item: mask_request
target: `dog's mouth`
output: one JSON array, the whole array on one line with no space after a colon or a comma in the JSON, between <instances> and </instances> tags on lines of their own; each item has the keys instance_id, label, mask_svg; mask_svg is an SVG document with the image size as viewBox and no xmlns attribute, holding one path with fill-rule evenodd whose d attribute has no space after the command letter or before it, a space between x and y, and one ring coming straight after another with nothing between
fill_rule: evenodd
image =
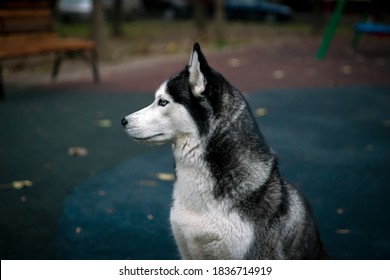
<instances>
[{"instance_id":1,"label":"dog's mouth","mask_svg":"<svg viewBox=\"0 0 390 280\"><path fill-rule=\"evenodd\" d=\"M153 136L143 137L133 137L134 140L143 142L148 141L150 141L157 137L165 135L162 133L158 133L160 134L151 135Z\"/></svg>"}]
</instances>

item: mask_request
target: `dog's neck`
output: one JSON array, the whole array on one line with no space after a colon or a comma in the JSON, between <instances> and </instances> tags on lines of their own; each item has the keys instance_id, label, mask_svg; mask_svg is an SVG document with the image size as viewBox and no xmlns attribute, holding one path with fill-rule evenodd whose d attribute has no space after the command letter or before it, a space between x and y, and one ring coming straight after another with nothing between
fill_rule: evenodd
<instances>
[{"instance_id":1,"label":"dog's neck","mask_svg":"<svg viewBox=\"0 0 390 280\"><path fill-rule=\"evenodd\" d=\"M183 165L190 167L195 167L201 158L204 150L202 146L202 142L200 139L193 137L181 137L174 142L173 147L173 152L176 164Z\"/></svg>"},{"instance_id":2,"label":"dog's neck","mask_svg":"<svg viewBox=\"0 0 390 280\"><path fill-rule=\"evenodd\" d=\"M192 138L183 138L173 144L173 151L175 162L176 181L174 185L174 194L175 200L180 201L186 205L186 208L190 208L194 213L202 213L209 208L208 204L214 200L211 200L213 188L213 183L214 181L207 164L204 159L204 145L200 139Z\"/></svg>"}]
</instances>

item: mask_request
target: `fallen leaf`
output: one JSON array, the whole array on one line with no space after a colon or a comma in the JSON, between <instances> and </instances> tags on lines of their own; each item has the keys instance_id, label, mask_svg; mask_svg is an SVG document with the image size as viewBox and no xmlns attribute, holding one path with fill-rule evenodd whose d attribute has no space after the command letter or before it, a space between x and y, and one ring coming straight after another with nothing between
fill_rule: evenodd
<instances>
[{"instance_id":1,"label":"fallen leaf","mask_svg":"<svg viewBox=\"0 0 390 280\"><path fill-rule=\"evenodd\" d=\"M82 227L76 227L75 229L75 233L78 234L80 234L82 229L80 228Z\"/></svg>"},{"instance_id":2,"label":"fallen leaf","mask_svg":"<svg viewBox=\"0 0 390 280\"><path fill-rule=\"evenodd\" d=\"M148 220L154 220L154 216L152 214L148 214L147 217Z\"/></svg>"},{"instance_id":3,"label":"fallen leaf","mask_svg":"<svg viewBox=\"0 0 390 280\"><path fill-rule=\"evenodd\" d=\"M17 190L22 189L26 187L32 187L33 184L32 181L28 180L23 180L21 181L13 181L12 183L12 187Z\"/></svg>"},{"instance_id":4,"label":"fallen leaf","mask_svg":"<svg viewBox=\"0 0 390 280\"><path fill-rule=\"evenodd\" d=\"M242 64L240 59L234 58L230 58L228 61L229 66L236 68L241 66L241 64Z\"/></svg>"},{"instance_id":5,"label":"fallen leaf","mask_svg":"<svg viewBox=\"0 0 390 280\"><path fill-rule=\"evenodd\" d=\"M71 156L76 157L80 157L87 156L88 154L88 150L86 148L82 147L70 147L68 150L68 154Z\"/></svg>"},{"instance_id":6,"label":"fallen leaf","mask_svg":"<svg viewBox=\"0 0 390 280\"><path fill-rule=\"evenodd\" d=\"M336 232L338 234L344 234L342 235L350 234L351 230L349 229L337 229Z\"/></svg>"},{"instance_id":7,"label":"fallen leaf","mask_svg":"<svg viewBox=\"0 0 390 280\"><path fill-rule=\"evenodd\" d=\"M105 128L111 127L112 125L112 121L109 119L101 119L97 121L97 125L100 127Z\"/></svg>"},{"instance_id":8,"label":"fallen leaf","mask_svg":"<svg viewBox=\"0 0 390 280\"><path fill-rule=\"evenodd\" d=\"M29 180L22 180L18 181L14 181L10 183L0 184L0 190L9 189L14 189L18 190L22 189L26 187L31 187L33 186L33 182Z\"/></svg>"},{"instance_id":9,"label":"fallen leaf","mask_svg":"<svg viewBox=\"0 0 390 280\"><path fill-rule=\"evenodd\" d=\"M157 173L156 176L159 180L164 181L174 181L175 179L175 175L170 173Z\"/></svg>"},{"instance_id":10,"label":"fallen leaf","mask_svg":"<svg viewBox=\"0 0 390 280\"><path fill-rule=\"evenodd\" d=\"M137 183L139 183L139 185L144 186L154 187L157 186L157 182L153 180L141 180Z\"/></svg>"},{"instance_id":11,"label":"fallen leaf","mask_svg":"<svg viewBox=\"0 0 390 280\"><path fill-rule=\"evenodd\" d=\"M348 65L343 65L341 69L342 73L348 75L352 73L352 67Z\"/></svg>"},{"instance_id":12,"label":"fallen leaf","mask_svg":"<svg viewBox=\"0 0 390 280\"><path fill-rule=\"evenodd\" d=\"M178 48L176 44L173 42L171 42L166 45L166 50L167 52L172 54L177 52Z\"/></svg>"},{"instance_id":13,"label":"fallen leaf","mask_svg":"<svg viewBox=\"0 0 390 280\"><path fill-rule=\"evenodd\" d=\"M256 109L255 114L257 115L255 116L262 117L263 117L267 115L267 109L263 107L261 108Z\"/></svg>"},{"instance_id":14,"label":"fallen leaf","mask_svg":"<svg viewBox=\"0 0 390 280\"><path fill-rule=\"evenodd\" d=\"M284 79L285 77L285 72L282 70L275 70L274 72L273 70L272 76L274 79L279 80Z\"/></svg>"}]
</instances>

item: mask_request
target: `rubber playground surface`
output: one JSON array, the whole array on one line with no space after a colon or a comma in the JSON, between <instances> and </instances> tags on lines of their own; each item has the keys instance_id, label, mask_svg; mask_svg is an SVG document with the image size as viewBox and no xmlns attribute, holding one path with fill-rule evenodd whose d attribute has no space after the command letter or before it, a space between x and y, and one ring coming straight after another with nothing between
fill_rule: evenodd
<instances>
[{"instance_id":1,"label":"rubber playground surface","mask_svg":"<svg viewBox=\"0 0 390 280\"><path fill-rule=\"evenodd\" d=\"M131 91L92 91L68 89L31 88L8 93L6 102L0 104L0 211L0 259L177 259L178 255L170 229L168 217L172 191L173 160L169 146L153 147L136 143L123 132L120 123L122 117L151 103L154 93L139 93ZM310 200L325 245L332 259L390 259L389 199L390 195L390 88L386 86L346 86L334 88L290 89L254 91L248 96L248 100L267 142L278 153L281 172L286 180L296 185Z\"/></svg>"}]
</instances>

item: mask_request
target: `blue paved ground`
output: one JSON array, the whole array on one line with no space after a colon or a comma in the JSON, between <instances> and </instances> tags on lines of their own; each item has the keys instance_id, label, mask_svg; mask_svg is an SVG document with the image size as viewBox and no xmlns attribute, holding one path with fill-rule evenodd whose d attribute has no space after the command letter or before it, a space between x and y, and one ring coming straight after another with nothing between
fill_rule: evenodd
<instances>
[{"instance_id":1,"label":"blue paved ground","mask_svg":"<svg viewBox=\"0 0 390 280\"><path fill-rule=\"evenodd\" d=\"M29 91L10 95L6 103L0 105L0 126L2 130L0 141L0 183L4 187L0 191L0 255L2 259L12 258L115 259L174 259L178 257L170 231L168 221L172 182L159 178L158 173L173 173L173 160L168 146L153 148L132 142L121 129L119 122L124 115L148 104L154 97L145 94L65 92L50 93ZM279 155L282 175L289 181L298 186L311 202L325 245L333 259L390 259L389 191L390 183L390 88L376 87L270 91L251 94L248 99L254 111L263 107L267 115L257 118L268 142ZM19 191L5 188L4 184L19 179L31 179L34 183L33 187ZM88 148L89 156L73 158L67 155L68 146L80 145ZM95 124L102 119L113 120L112 126L104 128Z\"/></svg>"}]
</instances>

